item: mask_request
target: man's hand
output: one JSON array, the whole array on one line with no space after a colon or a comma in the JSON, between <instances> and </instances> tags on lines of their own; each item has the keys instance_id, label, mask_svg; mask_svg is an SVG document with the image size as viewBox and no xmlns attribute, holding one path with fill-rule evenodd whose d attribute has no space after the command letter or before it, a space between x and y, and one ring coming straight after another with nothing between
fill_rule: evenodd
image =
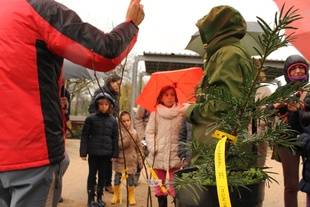
<instances>
[{"instance_id":1,"label":"man's hand","mask_svg":"<svg viewBox=\"0 0 310 207\"><path fill-rule=\"evenodd\" d=\"M279 109L287 106L287 104L285 103L274 103L273 106L275 109Z\"/></svg>"},{"instance_id":2,"label":"man's hand","mask_svg":"<svg viewBox=\"0 0 310 207\"><path fill-rule=\"evenodd\" d=\"M288 106L288 110L294 112L300 109L300 104L298 103L289 103Z\"/></svg>"},{"instance_id":3,"label":"man's hand","mask_svg":"<svg viewBox=\"0 0 310 207\"><path fill-rule=\"evenodd\" d=\"M131 0L130 4L127 11L126 20L128 21L132 21L137 27L143 21L144 17L144 11L143 6L144 5L140 4L140 0Z\"/></svg>"},{"instance_id":4,"label":"man's hand","mask_svg":"<svg viewBox=\"0 0 310 207\"><path fill-rule=\"evenodd\" d=\"M281 121L282 122L287 124L288 122L288 118L287 114L283 114L285 115L280 115L279 118Z\"/></svg>"},{"instance_id":5,"label":"man's hand","mask_svg":"<svg viewBox=\"0 0 310 207\"><path fill-rule=\"evenodd\" d=\"M63 110L67 110L69 103L68 104L68 99L65 97L61 97L60 100L61 107Z\"/></svg>"}]
</instances>

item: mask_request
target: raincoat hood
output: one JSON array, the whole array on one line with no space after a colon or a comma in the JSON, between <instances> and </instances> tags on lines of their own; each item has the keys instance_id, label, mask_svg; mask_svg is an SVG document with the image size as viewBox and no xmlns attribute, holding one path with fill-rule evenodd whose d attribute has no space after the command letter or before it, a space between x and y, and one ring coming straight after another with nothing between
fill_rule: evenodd
<instances>
[{"instance_id":1,"label":"raincoat hood","mask_svg":"<svg viewBox=\"0 0 310 207\"><path fill-rule=\"evenodd\" d=\"M283 73L286 81L288 83L294 82L295 81L308 82L309 78L309 65L305 59L302 56L298 55L292 55L288 57L285 62L284 65ZM302 78L298 80L295 80L289 77L289 73L290 69L296 64L304 64L306 68L306 73L305 77Z\"/></svg>"},{"instance_id":2,"label":"raincoat hood","mask_svg":"<svg viewBox=\"0 0 310 207\"><path fill-rule=\"evenodd\" d=\"M196 104L192 104L186 111L187 119L193 124L192 131L192 137L200 142L207 144L212 144L216 142L212 136L213 131L218 129L224 114L231 110L231 105L224 101L219 99L213 99L207 101L209 94L213 94L209 89L222 91L223 95L227 94L237 100L242 100L243 88L247 86L246 80L252 77L257 73L250 56L246 49L241 45L240 40L246 35L246 22L239 12L228 6L219 6L212 9L209 14L198 21L197 25L199 29L201 37L205 47L206 53L204 57L204 68L205 74L196 92Z\"/></svg>"},{"instance_id":3,"label":"raincoat hood","mask_svg":"<svg viewBox=\"0 0 310 207\"><path fill-rule=\"evenodd\" d=\"M233 8L229 6L219 6L211 9L211 11L197 22L196 25L198 28L200 33L201 39L206 49L211 46L217 45L220 41L229 41L229 43L237 42L245 36L247 27L246 22L242 16L238 11Z\"/></svg>"}]
</instances>

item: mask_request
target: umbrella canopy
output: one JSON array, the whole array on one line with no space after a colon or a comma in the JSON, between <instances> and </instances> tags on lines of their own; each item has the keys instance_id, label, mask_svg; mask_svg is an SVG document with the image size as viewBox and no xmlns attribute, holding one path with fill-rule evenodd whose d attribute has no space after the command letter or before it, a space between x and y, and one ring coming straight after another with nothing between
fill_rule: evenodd
<instances>
[{"instance_id":1,"label":"umbrella canopy","mask_svg":"<svg viewBox=\"0 0 310 207\"><path fill-rule=\"evenodd\" d=\"M65 60L64 63L64 77L66 80L71 79L95 79L94 75L94 71L86 68L82 66L75 64L67 60ZM96 72L98 78L105 78L108 76L103 72Z\"/></svg>"},{"instance_id":2,"label":"umbrella canopy","mask_svg":"<svg viewBox=\"0 0 310 207\"><path fill-rule=\"evenodd\" d=\"M294 22L291 25L299 29L293 31L291 30L287 30L286 33L287 35L293 32L295 32L295 36L296 38L292 43L302 54L309 62L310 60L310 46L309 48L310 42L310 4L309 0L275 0L275 1L278 6L280 10L285 2L285 8L287 9L293 6L294 6L294 8L299 10L298 12L302 17L302 19Z\"/></svg>"},{"instance_id":3,"label":"umbrella canopy","mask_svg":"<svg viewBox=\"0 0 310 207\"><path fill-rule=\"evenodd\" d=\"M247 32L244 37L240 40L242 46L246 49L251 56L253 56L258 55L255 49L253 48L255 47L260 50L261 53L262 51L262 46L260 45L258 37L262 34L262 30L257 22L247 22ZM205 49L203 48L203 44L198 31L193 35L192 35L191 39L185 49L191 50L197 53L202 57L205 53Z\"/></svg>"},{"instance_id":4,"label":"umbrella canopy","mask_svg":"<svg viewBox=\"0 0 310 207\"><path fill-rule=\"evenodd\" d=\"M160 91L162 88L168 85L173 86L176 90L177 96L180 104L188 102L192 102L195 101L195 88L200 82L203 76L203 72L202 68L198 67L194 67L192 68L161 72L156 72L151 75L150 79L143 89L141 95L137 98L136 103L146 109L150 111L155 111L156 101Z\"/></svg>"}]
</instances>

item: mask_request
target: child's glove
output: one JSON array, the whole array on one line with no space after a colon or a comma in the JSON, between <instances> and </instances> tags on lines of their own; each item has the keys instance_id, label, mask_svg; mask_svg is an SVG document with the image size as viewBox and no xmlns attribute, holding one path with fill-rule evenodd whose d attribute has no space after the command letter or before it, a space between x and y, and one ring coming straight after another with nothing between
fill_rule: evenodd
<instances>
[{"instance_id":1,"label":"child's glove","mask_svg":"<svg viewBox=\"0 0 310 207\"><path fill-rule=\"evenodd\" d=\"M179 111L184 117L186 114L187 109L193 104L188 103L184 103L179 110Z\"/></svg>"},{"instance_id":2,"label":"child's glove","mask_svg":"<svg viewBox=\"0 0 310 207\"><path fill-rule=\"evenodd\" d=\"M147 143L144 138L141 142L143 154L144 154L144 157L147 157L149 153L149 151L147 147Z\"/></svg>"}]
</instances>

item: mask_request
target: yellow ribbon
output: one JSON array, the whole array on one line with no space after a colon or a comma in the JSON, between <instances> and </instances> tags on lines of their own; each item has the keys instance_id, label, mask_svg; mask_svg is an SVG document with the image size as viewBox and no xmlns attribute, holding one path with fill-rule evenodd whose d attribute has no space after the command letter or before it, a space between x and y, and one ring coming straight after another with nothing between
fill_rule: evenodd
<instances>
[{"instance_id":1,"label":"yellow ribbon","mask_svg":"<svg viewBox=\"0 0 310 207\"><path fill-rule=\"evenodd\" d=\"M217 130L212 134L212 137L216 138L221 140L222 139L225 137L231 141L231 142L235 144L237 141L237 137L227 133Z\"/></svg>"},{"instance_id":2,"label":"yellow ribbon","mask_svg":"<svg viewBox=\"0 0 310 207\"><path fill-rule=\"evenodd\" d=\"M154 168L149 167L150 173L151 173L151 177L156 180L159 180L158 176L154 170L152 169ZM163 183L160 183L159 186L160 188L162 193L167 193L167 189Z\"/></svg>"},{"instance_id":3,"label":"yellow ribbon","mask_svg":"<svg viewBox=\"0 0 310 207\"><path fill-rule=\"evenodd\" d=\"M227 178L226 170L225 153L225 146L227 139L233 142L234 143L236 143L237 139L237 137L218 130L217 130L211 135L215 138L220 139L218 143L217 144L215 151L215 166L216 182L218 198L220 207L231 207L230 195L229 194Z\"/></svg>"},{"instance_id":4,"label":"yellow ribbon","mask_svg":"<svg viewBox=\"0 0 310 207\"><path fill-rule=\"evenodd\" d=\"M127 168L125 169L124 170L122 174L121 180L123 181L127 179L128 177L128 169Z\"/></svg>"}]
</instances>

